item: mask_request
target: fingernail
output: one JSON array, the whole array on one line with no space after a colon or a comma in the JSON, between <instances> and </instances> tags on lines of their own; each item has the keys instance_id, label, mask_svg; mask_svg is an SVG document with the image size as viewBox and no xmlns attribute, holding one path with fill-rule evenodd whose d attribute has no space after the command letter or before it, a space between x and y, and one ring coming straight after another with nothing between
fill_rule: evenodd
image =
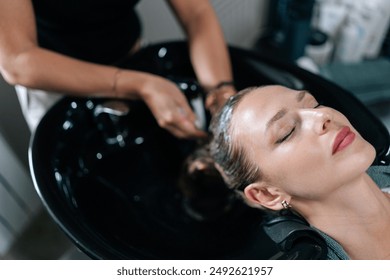
<instances>
[{"instance_id":1,"label":"fingernail","mask_svg":"<svg viewBox=\"0 0 390 280\"><path fill-rule=\"evenodd\" d=\"M202 125L200 120L198 119L196 119L194 123L196 128L200 130L202 129Z\"/></svg>"}]
</instances>

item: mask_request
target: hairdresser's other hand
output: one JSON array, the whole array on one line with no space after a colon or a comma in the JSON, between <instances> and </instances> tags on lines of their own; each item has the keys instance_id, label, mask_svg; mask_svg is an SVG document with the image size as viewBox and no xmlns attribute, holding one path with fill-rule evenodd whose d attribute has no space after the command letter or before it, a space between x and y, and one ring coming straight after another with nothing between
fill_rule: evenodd
<instances>
[{"instance_id":1,"label":"hairdresser's other hand","mask_svg":"<svg viewBox=\"0 0 390 280\"><path fill-rule=\"evenodd\" d=\"M208 92L205 104L207 109L209 110L212 115L214 115L225 103L230 97L236 93L236 91L234 87L229 85L230 86L225 86L218 89L212 90Z\"/></svg>"},{"instance_id":2,"label":"hairdresser's other hand","mask_svg":"<svg viewBox=\"0 0 390 280\"><path fill-rule=\"evenodd\" d=\"M148 106L158 123L162 128L166 129L178 138L193 138L206 137L206 133L198 129L195 124L196 120L196 117L194 113L191 109L184 95L174 83L161 77L153 75L149 75L147 82L144 82L140 92L140 96Z\"/></svg>"}]
</instances>

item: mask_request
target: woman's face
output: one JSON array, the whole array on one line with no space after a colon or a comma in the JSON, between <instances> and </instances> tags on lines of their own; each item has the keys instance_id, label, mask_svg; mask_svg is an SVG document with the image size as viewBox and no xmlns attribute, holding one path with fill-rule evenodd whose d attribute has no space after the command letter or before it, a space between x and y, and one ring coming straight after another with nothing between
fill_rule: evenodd
<instances>
[{"instance_id":1,"label":"woman's face","mask_svg":"<svg viewBox=\"0 0 390 280\"><path fill-rule=\"evenodd\" d=\"M319 105L317 101L309 92L292 90L281 86L268 86L255 90L244 97L235 110L232 121L232 132L234 141L243 146L250 160L258 165L267 183L280 188L288 194L292 196L310 199L320 198L333 188L346 184L366 171L375 158L375 149L366 141L358 133L343 114L333 109Z\"/></svg>"}]
</instances>

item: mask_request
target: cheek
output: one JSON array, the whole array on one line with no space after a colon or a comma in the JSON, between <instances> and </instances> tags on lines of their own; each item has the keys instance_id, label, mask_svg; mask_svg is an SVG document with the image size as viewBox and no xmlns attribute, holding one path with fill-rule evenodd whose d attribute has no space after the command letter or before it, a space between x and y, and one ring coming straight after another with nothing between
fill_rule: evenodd
<instances>
[{"instance_id":1,"label":"cheek","mask_svg":"<svg viewBox=\"0 0 390 280\"><path fill-rule=\"evenodd\" d=\"M322 163L326 159L324 151L321 147L321 144L317 141L296 141L299 143L292 145L287 145L277 150L277 157L281 164L285 163L287 168L291 168L298 169L305 168Z\"/></svg>"},{"instance_id":2,"label":"cheek","mask_svg":"<svg viewBox=\"0 0 390 280\"><path fill-rule=\"evenodd\" d=\"M319 176L324 177L326 172L329 168L328 164L322 150L318 148L318 145L309 145L284 146L277 149L264 166L263 170L266 175L268 170L269 178L273 179L274 183L286 185L310 185L317 181Z\"/></svg>"},{"instance_id":3,"label":"cheek","mask_svg":"<svg viewBox=\"0 0 390 280\"><path fill-rule=\"evenodd\" d=\"M353 174L363 173L370 167L374 160L376 155L376 151L374 147L369 143L365 140L359 136L351 146L342 154L335 160L335 164L340 172L342 171L347 172Z\"/></svg>"}]
</instances>

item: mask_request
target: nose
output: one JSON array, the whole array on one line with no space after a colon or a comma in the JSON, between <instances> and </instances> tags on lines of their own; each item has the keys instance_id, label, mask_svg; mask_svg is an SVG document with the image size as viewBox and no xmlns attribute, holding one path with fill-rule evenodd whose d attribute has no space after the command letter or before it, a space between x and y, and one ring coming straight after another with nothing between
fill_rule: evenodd
<instances>
[{"instance_id":1,"label":"nose","mask_svg":"<svg viewBox=\"0 0 390 280\"><path fill-rule=\"evenodd\" d=\"M328 132L331 126L333 121L333 117L331 113L326 109L328 108L319 108L315 109L311 109L309 110L307 109L303 110L303 121L307 123L313 131L319 135L322 135Z\"/></svg>"}]
</instances>

